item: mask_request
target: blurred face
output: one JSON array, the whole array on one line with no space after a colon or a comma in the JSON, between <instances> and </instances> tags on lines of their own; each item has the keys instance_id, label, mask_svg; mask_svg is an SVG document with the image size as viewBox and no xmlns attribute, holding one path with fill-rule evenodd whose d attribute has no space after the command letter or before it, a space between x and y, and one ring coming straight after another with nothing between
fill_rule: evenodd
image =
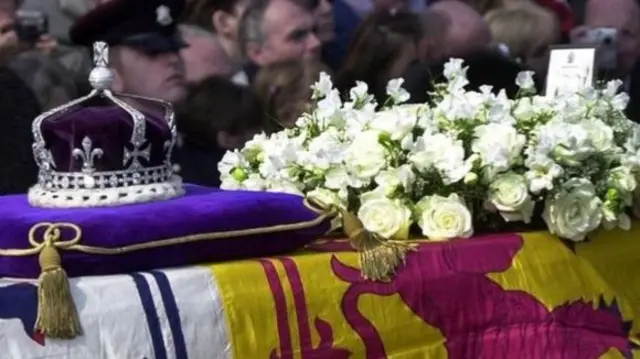
<instances>
[{"instance_id":1,"label":"blurred face","mask_svg":"<svg viewBox=\"0 0 640 359\"><path fill-rule=\"evenodd\" d=\"M233 41L238 40L238 29L240 20L248 4L248 0L240 0L235 5L231 13L220 10L215 12L213 15L212 24L217 35Z\"/></svg>"},{"instance_id":2,"label":"blurred face","mask_svg":"<svg viewBox=\"0 0 640 359\"><path fill-rule=\"evenodd\" d=\"M183 100L186 95L185 66L181 57L176 52L150 55L136 49L122 46L117 48L117 60L114 64L116 75L114 86L115 91L162 99L175 104Z\"/></svg>"},{"instance_id":3,"label":"blurred face","mask_svg":"<svg viewBox=\"0 0 640 359\"><path fill-rule=\"evenodd\" d=\"M0 28L14 23L15 18L17 9L16 0L0 0ZM0 29L0 32L2 32L2 29Z\"/></svg>"},{"instance_id":4,"label":"blurred face","mask_svg":"<svg viewBox=\"0 0 640 359\"><path fill-rule=\"evenodd\" d=\"M618 35L618 64L620 73L624 75L629 74L640 57L640 8L634 0L593 0L588 3L586 11L585 21L585 25L591 28L602 27L609 27L617 29Z\"/></svg>"},{"instance_id":5,"label":"blurred face","mask_svg":"<svg viewBox=\"0 0 640 359\"><path fill-rule=\"evenodd\" d=\"M264 25L265 40L263 44L249 44L247 51L250 58L259 66L263 66L282 61L307 59L319 57L320 42L315 33L315 19L313 15L302 7L289 0L273 0L265 12Z\"/></svg>"},{"instance_id":6,"label":"blurred face","mask_svg":"<svg viewBox=\"0 0 640 359\"><path fill-rule=\"evenodd\" d=\"M190 45L180 51L180 56L184 62L186 71L185 75L187 83L194 83L214 75L226 77L232 75L234 70L233 66L229 57L217 40L207 36L183 36L183 39Z\"/></svg>"}]
</instances>

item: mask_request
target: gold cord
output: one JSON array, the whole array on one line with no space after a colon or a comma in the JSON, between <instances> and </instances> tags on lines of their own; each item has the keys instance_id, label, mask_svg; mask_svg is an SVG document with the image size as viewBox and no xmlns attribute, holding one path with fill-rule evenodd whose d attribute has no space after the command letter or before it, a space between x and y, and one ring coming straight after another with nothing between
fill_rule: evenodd
<instances>
[{"instance_id":1,"label":"gold cord","mask_svg":"<svg viewBox=\"0 0 640 359\"><path fill-rule=\"evenodd\" d=\"M336 216L337 211L320 206L317 202L304 199L304 206L320 216L312 220L290 224L276 225L267 227L207 233L184 236L144 243L135 244L113 248L83 245L79 244L83 235L80 227L71 223L58 223L42 222L35 225L29 230L29 242L33 248L23 249L0 249L0 256L29 256L39 254L47 245L51 245L58 249L72 251L77 251L91 254L114 255L181 244L212 240L236 238L238 237L294 231L303 229L312 228L321 224L326 220ZM74 238L67 240L61 240L61 231L65 229L74 232ZM43 240L40 242L36 240L37 231L44 228Z\"/></svg>"}]
</instances>

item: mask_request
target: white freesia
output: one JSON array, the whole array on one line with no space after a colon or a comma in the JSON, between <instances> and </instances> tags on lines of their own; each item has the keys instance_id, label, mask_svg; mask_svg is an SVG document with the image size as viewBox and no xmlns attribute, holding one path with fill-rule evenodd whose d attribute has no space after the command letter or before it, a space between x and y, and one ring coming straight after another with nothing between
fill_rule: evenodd
<instances>
[{"instance_id":1,"label":"white freesia","mask_svg":"<svg viewBox=\"0 0 640 359\"><path fill-rule=\"evenodd\" d=\"M250 174L242 183L243 189L250 190L259 191L263 191L267 189L268 189L268 183L258 174Z\"/></svg>"},{"instance_id":2,"label":"white freesia","mask_svg":"<svg viewBox=\"0 0 640 359\"><path fill-rule=\"evenodd\" d=\"M620 166L615 168L611 169L609 176L609 180L611 185L615 188L624 193L631 193L635 191L637 186L637 181L635 175L629 167Z\"/></svg>"},{"instance_id":3,"label":"white freesia","mask_svg":"<svg viewBox=\"0 0 640 359\"><path fill-rule=\"evenodd\" d=\"M640 126L623 117L628 95L619 92L620 81L612 81L603 88L588 86L550 96L535 95L533 73L520 73L514 80L521 90L516 98L509 98L505 90L484 85L468 91L467 68L461 59L453 59L444 66L445 84L435 84L430 103L402 104L410 98L400 78L390 81L386 89L389 97L378 104L364 82L359 82L346 94L335 88L326 73L313 85L313 107L296 121L296 126L273 134L258 134L241 149L225 154L218 166L222 188L293 193L312 197L354 211L370 230L383 237L406 238L413 218L425 236L438 240L472 236L474 223L483 226L487 215L498 213L504 221L533 221L534 208L543 209L548 229L559 236L580 240L598 227L629 229L630 219L625 213L630 209L640 214L640 190L637 181L640 175Z\"/></svg>"},{"instance_id":4,"label":"white freesia","mask_svg":"<svg viewBox=\"0 0 640 359\"><path fill-rule=\"evenodd\" d=\"M550 232L564 238L574 241L583 241L589 233L599 227L602 221L603 215L601 206L602 202L596 195L595 188L591 182L585 179L572 179L566 183L561 190L546 200L543 214L543 218L547 225Z\"/></svg>"},{"instance_id":5,"label":"white freesia","mask_svg":"<svg viewBox=\"0 0 640 359\"><path fill-rule=\"evenodd\" d=\"M608 152L612 150L615 146L614 139L614 133L612 128L600 120L586 120L581 123L583 127L586 131L592 145L597 151L602 152Z\"/></svg>"},{"instance_id":6,"label":"white freesia","mask_svg":"<svg viewBox=\"0 0 640 359\"><path fill-rule=\"evenodd\" d=\"M333 88L333 84L329 75L325 72L321 72L319 76L319 80L312 86L313 94L314 99L325 97Z\"/></svg>"},{"instance_id":7,"label":"white freesia","mask_svg":"<svg viewBox=\"0 0 640 359\"><path fill-rule=\"evenodd\" d=\"M403 239L408 239L411 222L411 210L399 200L395 199L390 199L383 196L375 196L375 197L365 201L361 205L357 213L358 218L361 220L366 230L379 235L384 238Z\"/></svg>"},{"instance_id":8,"label":"white freesia","mask_svg":"<svg viewBox=\"0 0 640 359\"><path fill-rule=\"evenodd\" d=\"M387 94L393 102L395 104L400 104L405 102L410 99L410 95L402 86L404 82L404 79L401 78L397 79L393 79L388 82L386 89Z\"/></svg>"},{"instance_id":9,"label":"white freesia","mask_svg":"<svg viewBox=\"0 0 640 359\"><path fill-rule=\"evenodd\" d=\"M532 71L522 71L517 75L516 80L516 84L522 89L527 90L534 89L535 87L535 83L533 79L534 72Z\"/></svg>"},{"instance_id":10,"label":"white freesia","mask_svg":"<svg viewBox=\"0 0 640 359\"><path fill-rule=\"evenodd\" d=\"M514 173L505 173L497 176L494 180L490 187L487 202L485 203L489 210L496 211L508 222L517 221L521 221L529 223L533 214L534 206L535 205L529 193L526 179L521 175Z\"/></svg>"},{"instance_id":11,"label":"white freesia","mask_svg":"<svg viewBox=\"0 0 640 359\"><path fill-rule=\"evenodd\" d=\"M346 153L345 163L348 169L358 177L364 179L369 179L373 177L383 170L387 163L387 151L380 142L380 132L371 130L359 134L354 138Z\"/></svg>"},{"instance_id":12,"label":"white freesia","mask_svg":"<svg viewBox=\"0 0 640 359\"><path fill-rule=\"evenodd\" d=\"M526 136L519 134L515 128L507 124L495 123L478 126L475 131L475 135L476 139L472 142L472 151L479 154L482 161L483 166L487 166L491 173L498 173L508 170L519 158L526 142ZM493 177L489 175L489 179Z\"/></svg>"},{"instance_id":13,"label":"white freesia","mask_svg":"<svg viewBox=\"0 0 640 359\"><path fill-rule=\"evenodd\" d=\"M416 125L417 116L413 115L409 109L397 106L391 109L378 112L374 117L370 124L371 129L377 130L388 134L392 140L398 141L404 138L413 131Z\"/></svg>"},{"instance_id":14,"label":"white freesia","mask_svg":"<svg viewBox=\"0 0 640 359\"><path fill-rule=\"evenodd\" d=\"M380 187L384 190L385 194L389 196L401 188L405 191L409 190L412 186L415 179L415 174L410 165L404 165L397 168L390 168L387 170L381 172L376 176L375 181L378 185Z\"/></svg>"},{"instance_id":15,"label":"white freesia","mask_svg":"<svg viewBox=\"0 0 640 359\"><path fill-rule=\"evenodd\" d=\"M530 170L524 174L529 184L530 191L536 195L544 190L549 190L553 189L555 180L564 174L564 169L559 165L548 158L543 156L529 162L529 166Z\"/></svg>"},{"instance_id":16,"label":"white freesia","mask_svg":"<svg viewBox=\"0 0 640 359\"><path fill-rule=\"evenodd\" d=\"M417 170L424 173L434 168L441 173L445 184L449 184L457 182L464 178L467 173L471 170L472 164L466 160L462 142L444 134L435 134L421 137L417 140L414 152L409 155L409 161L415 166Z\"/></svg>"},{"instance_id":17,"label":"white freesia","mask_svg":"<svg viewBox=\"0 0 640 359\"><path fill-rule=\"evenodd\" d=\"M443 197L436 195L425 197L416 206L416 216L423 235L432 240L441 241L456 238L469 238L473 233L472 217L470 212L460 197L456 194L452 194L447 197Z\"/></svg>"}]
</instances>

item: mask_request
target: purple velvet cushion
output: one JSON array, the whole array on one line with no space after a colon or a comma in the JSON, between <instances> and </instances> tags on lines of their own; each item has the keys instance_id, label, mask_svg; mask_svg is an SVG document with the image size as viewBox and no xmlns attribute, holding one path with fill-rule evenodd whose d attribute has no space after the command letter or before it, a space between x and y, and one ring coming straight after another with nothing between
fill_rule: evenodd
<instances>
[{"instance_id":1,"label":"purple velvet cushion","mask_svg":"<svg viewBox=\"0 0 640 359\"><path fill-rule=\"evenodd\" d=\"M284 194L260 192L227 191L188 185L185 196L173 200L128 206L81 209L48 209L31 207L24 195L0 197L0 249L30 249L28 234L33 225L44 222L60 223L65 222L77 225L82 231L81 245L112 248L204 233L222 232L305 222L317 219L320 215L306 207L301 197ZM70 276L101 275L225 260L276 255L300 248L328 231L330 224L328 220L305 229L289 230L277 233L250 235L232 238L209 240L113 255L88 254L75 250L61 250L62 264ZM39 275L38 256L0 256L0 276L33 278ZM65 240L74 235L66 229L62 233Z\"/></svg>"}]
</instances>

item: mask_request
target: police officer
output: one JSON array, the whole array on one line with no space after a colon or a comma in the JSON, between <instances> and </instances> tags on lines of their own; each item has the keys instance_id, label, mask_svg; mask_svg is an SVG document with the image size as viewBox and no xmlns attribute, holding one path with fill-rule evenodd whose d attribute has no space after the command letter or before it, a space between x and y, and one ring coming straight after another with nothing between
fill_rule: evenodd
<instances>
[{"instance_id":1,"label":"police officer","mask_svg":"<svg viewBox=\"0 0 640 359\"><path fill-rule=\"evenodd\" d=\"M182 101L186 95L186 88L184 62L179 55L179 50L185 47L186 43L181 39L177 30L177 21L184 6L184 0L112 0L98 6L76 21L70 30L70 39L75 44L91 47L95 41L105 41L110 47L109 56L110 66L114 69L115 78L113 86L114 91L162 99L174 103Z\"/></svg>"}]
</instances>

